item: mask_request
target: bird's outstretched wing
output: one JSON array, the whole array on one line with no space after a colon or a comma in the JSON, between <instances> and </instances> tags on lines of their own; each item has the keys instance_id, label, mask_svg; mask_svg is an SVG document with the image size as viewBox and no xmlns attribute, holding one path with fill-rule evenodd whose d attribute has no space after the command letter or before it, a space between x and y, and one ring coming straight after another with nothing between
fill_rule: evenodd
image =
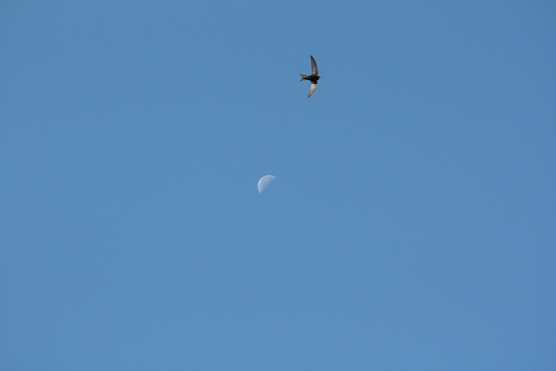
<instances>
[{"instance_id":1,"label":"bird's outstretched wing","mask_svg":"<svg viewBox=\"0 0 556 371\"><path fill-rule=\"evenodd\" d=\"M316 62L312 55L311 57L310 55L311 61L312 75L318 75L318 70Z\"/></svg>"},{"instance_id":2,"label":"bird's outstretched wing","mask_svg":"<svg viewBox=\"0 0 556 371\"><path fill-rule=\"evenodd\" d=\"M316 83L312 83L310 87L310 88L309 92L308 97L312 97L311 96L315 90L317 86L317 84Z\"/></svg>"}]
</instances>

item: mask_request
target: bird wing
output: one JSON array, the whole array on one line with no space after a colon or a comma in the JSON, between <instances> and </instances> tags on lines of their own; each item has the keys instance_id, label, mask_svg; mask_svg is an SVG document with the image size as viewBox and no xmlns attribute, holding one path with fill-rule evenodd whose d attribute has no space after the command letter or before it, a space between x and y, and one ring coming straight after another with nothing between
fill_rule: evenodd
<instances>
[{"instance_id":1,"label":"bird wing","mask_svg":"<svg viewBox=\"0 0 556 371\"><path fill-rule=\"evenodd\" d=\"M312 55L311 57L310 55L311 60L312 74L313 75L318 75L318 70L316 62Z\"/></svg>"},{"instance_id":2,"label":"bird wing","mask_svg":"<svg viewBox=\"0 0 556 371\"><path fill-rule=\"evenodd\" d=\"M317 86L317 84L316 83L312 83L310 87L310 88L309 92L308 97L312 97L311 96L315 90Z\"/></svg>"}]
</instances>

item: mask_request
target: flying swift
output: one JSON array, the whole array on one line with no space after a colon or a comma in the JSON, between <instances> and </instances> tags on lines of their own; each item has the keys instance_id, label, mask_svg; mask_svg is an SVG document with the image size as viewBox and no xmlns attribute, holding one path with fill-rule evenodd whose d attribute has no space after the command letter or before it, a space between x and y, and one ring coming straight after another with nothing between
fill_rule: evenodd
<instances>
[{"instance_id":1,"label":"flying swift","mask_svg":"<svg viewBox=\"0 0 556 371\"><path fill-rule=\"evenodd\" d=\"M311 82L310 91L309 89L308 97L311 97L317 86L318 80L321 78L318 74L318 70L316 62L312 55L311 57L310 55L311 61L311 68L312 70L311 75L307 75L301 74L300 73L301 79L300 81L307 80Z\"/></svg>"}]
</instances>

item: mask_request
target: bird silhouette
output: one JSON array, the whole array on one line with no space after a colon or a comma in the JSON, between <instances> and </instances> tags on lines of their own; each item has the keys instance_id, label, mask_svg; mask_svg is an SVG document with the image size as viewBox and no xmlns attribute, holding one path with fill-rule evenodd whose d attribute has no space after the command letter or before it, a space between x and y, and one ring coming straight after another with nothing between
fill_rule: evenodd
<instances>
[{"instance_id":1,"label":"bird silhouette","mask_svg":"<svg viewBox=\"0 0 556 371\"><path fill-rule=\"evenodd\" d=\"M318 74L318 70L316 62L312 55L311 57L310 55L311 61L311 65L312 71L311 75L307 75L301 74L300 73L301 79L300 81L307 80L311 82L310 91L309 89L308 97L311 97L317 86L318 80L321 78Z\"/></svg>"}]
</instances>

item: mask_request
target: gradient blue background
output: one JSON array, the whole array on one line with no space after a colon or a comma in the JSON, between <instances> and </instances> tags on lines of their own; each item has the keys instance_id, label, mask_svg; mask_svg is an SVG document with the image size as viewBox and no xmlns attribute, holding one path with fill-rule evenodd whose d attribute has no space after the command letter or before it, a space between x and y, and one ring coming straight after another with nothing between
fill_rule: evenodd
<instances>
[{"instance_id":1,"label":"gradient blue background","mask_svg":"<svg viewBox=\"0 0 556 371\"><path fill-rule=\"evenodd\" d=\"M129 2L1 2L0 7L1 230L0 239L0 370L556 370L556 4L550 1L448 2ZM310 53L317 59L322 79L314 95L307 100L308 82L299 83L299 74L310 72ZM257 191L257 180L267 173L279 178L261 195Z\"/></svg>"}]
</instances>

